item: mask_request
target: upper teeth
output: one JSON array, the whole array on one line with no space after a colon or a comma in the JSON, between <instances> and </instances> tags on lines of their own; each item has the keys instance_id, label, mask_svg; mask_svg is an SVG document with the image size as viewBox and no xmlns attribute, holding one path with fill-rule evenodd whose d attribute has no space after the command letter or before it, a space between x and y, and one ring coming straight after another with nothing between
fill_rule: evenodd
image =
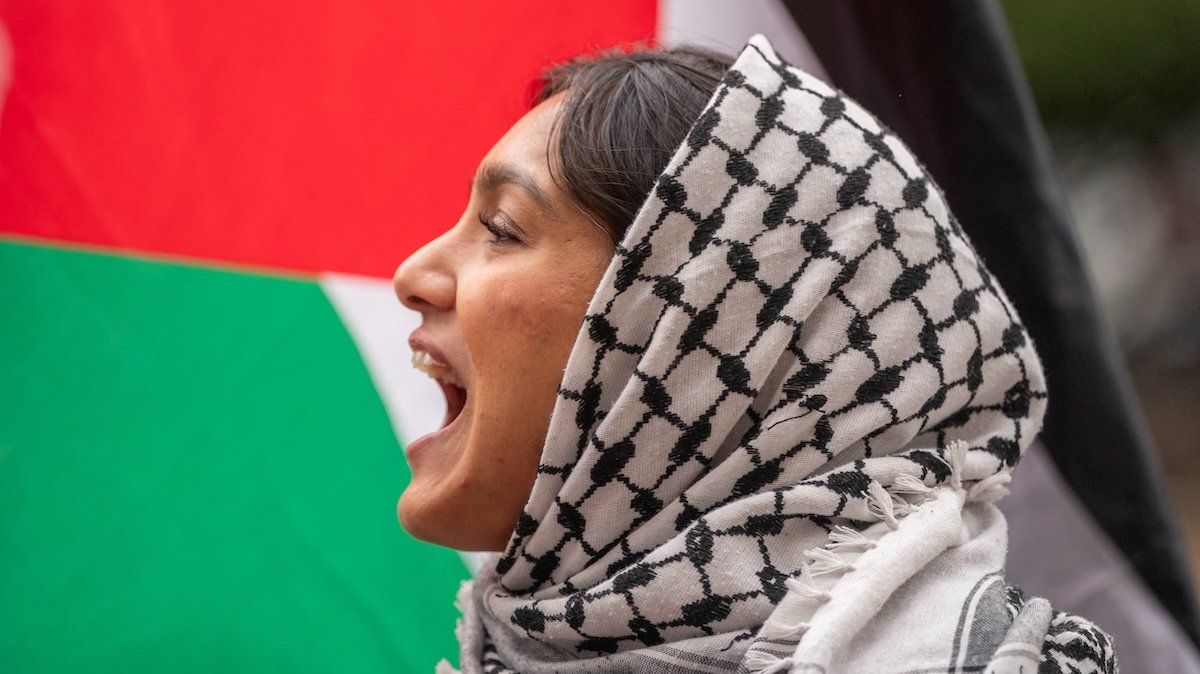
<instances>
[{"instance_id":1,"label":"upper teeth","mask_svg":"<svg viewBox=\"0 0 1200 674\"><path fill-rule=\"evenodd\" d=\"M446 363L436 360L432 355L425 351L421 350L415 350L412 356L412 364L416 369L425 373L433 378L458 387L463 388L462 383L453 372Z\"/></svg>"}]
</instances>

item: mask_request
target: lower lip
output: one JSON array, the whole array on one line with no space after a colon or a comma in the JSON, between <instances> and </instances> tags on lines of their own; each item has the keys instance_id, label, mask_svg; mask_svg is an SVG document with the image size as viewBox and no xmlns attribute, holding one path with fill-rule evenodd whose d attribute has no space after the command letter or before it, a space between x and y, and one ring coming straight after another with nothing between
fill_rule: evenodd
<instances>
[{"instance_id":1,"label":"lower lip","mask_svg":"<svg viewBox=\"0 0 1200 674\"><path fill-rule=\"evenodd\" d=\"M418 438L405 446L404 453L407 459L411 462L419 452L429 445L436 442L439 438L449 433L464 415L465 407L453 421L440 429L426 434Z\"/></svg>"}]
</instances>

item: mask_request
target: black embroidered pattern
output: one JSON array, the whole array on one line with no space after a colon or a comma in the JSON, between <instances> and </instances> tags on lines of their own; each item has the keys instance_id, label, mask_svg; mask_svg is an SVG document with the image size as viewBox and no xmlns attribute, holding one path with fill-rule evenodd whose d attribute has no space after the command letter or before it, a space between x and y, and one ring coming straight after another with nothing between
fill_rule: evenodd
<instances>
[{"instance_id":1,"label":"black embroidered pattern","mask_svg":"<svg viewBox=\"0 0 1200 674\"><path fill-rule=\"evenodd\" d=\"M1015 312L947 209L941 193L901 142L856 104L752 44L727 75L629 229L591 304L564 376L533 494L497 567L498 583L482 602L513 631L575 658L617 653L707 635L744 649L802 565L805 551L824 542L832 525L877 521L868 511L867 486L907 473L933 485L950 479L942 454L951 441L966 441L974 481L1011 467L1039 428L1046 398L1040 365ZM501 665L489 644L484 660Z\"/></svg>"},{"instance_id":2,"label":"black embroidered pattern","mask_svg":"<svg viewBox=\"0 0 1200 674\"><path fill-rule=\"evenodd\" d=\"M1042 661L1038 674L1084 674L1117 672L1117 663L1111 637L1085 619L1058 611L1052 620L1043 645Z\"/></svg>"},{"instance_id":3,"label":"black embroidered pattern","mask_svg":"<svg viewBox=\"0 0 1200 674\"><path fill-rule=\"evenodd\" d=\"M776 541L807 527L809 540L865 490L864 462L827 477L808 477L837 457L893 455L907 448L939 448L959 437L1008 466L1031 437L1034 407L1044 400L1038 367L1015 313L947 210L940 193L900 142L865 112L824 85L763 57L770 78L731 70L622 244L587 319L561 391L555 424L534 495L551 495L546 510L527 512L499 566L507 591L540 599L523 606L511 622L532 637L573 643L579 653L603 653L753 624L743 620L725 623L736 607L752 603L755 615L779 596L780 579L797 571L797 555L776 556ZM816 512L788 513L781 503L747 518L708 521L703 515L752 495L783 489L805 478L805 486L826 490L830 506ZM643 612L637 590L681 566L689 568L695 594L669 617ZM587 606L620 602L629 629L618 635L590 631ZM681 542L673 552L649 558L637 532L663 519ZM755 573L714 583L711 566L733 554L754 559ZM693 498L696 488L672 489L673 482L691 486L718 469L727 488L715 497ZM724 124L727 108L743 109L756 105L752 133ZM989 368L1010 379L1001 390L981 387ZM603 536L584 528L591 517L612 521ZM914 472L925 476L929 466L914 458ZM779 153L791 153L795 162L778 162Z\"/></svg>"}]
</instances>

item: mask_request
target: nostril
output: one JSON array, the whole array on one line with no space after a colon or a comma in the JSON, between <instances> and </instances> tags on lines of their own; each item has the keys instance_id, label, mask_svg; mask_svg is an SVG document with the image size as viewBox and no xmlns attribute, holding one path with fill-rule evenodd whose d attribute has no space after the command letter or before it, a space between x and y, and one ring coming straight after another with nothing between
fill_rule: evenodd
<instances>
[{"instance_id":1,"label":"nostril","mask_svg":"<svg viewBox=\"0 0 1200 674\"><path fill-rule=\"evenodd\" d=\"M452 275L440 270L420 269L408 265L411 259L398 269L393 279L393 291L402 304L414 310L422 311L438 308L445 308L445 303L453 301L455 283Z\"/></svg>"},{"instance_id":2,"label":"nostril","mask_svg":"<svg viewBox=\"0 0 1200 674\"><path fill-rule=\"evenodd\" d=\"M409 309L421 313L425 313L449 310L451 302L444 301L437 295L422 293L420 294L407 294L399 296L402 304Z\"/></svg>"}]
</instances>

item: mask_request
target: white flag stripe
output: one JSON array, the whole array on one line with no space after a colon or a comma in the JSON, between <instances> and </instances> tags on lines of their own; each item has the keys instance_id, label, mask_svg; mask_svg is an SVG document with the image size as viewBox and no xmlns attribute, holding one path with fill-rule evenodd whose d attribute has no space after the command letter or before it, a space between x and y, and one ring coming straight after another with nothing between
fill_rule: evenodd
<instances>
[{"instance_id":1,"label":"white flag stripe","mask_svg":"<svg viewBox=\"0 0 1200 674\"><path fill-rule=\"evenodd\" d=\"M437 430L445 414L445 400L438 386L428 377L414 369L411 364L412 353L407 341L407 336L421 324L420 314L402 306L394 294L390 280L343 274L327 273L319 276L320 285L346 327L356 345L388 413L394 432L402 444L406 444L427 433ZM472 573L477 572L488 556L484 553L459 553Z\"/></svg>"}]
</instances>

